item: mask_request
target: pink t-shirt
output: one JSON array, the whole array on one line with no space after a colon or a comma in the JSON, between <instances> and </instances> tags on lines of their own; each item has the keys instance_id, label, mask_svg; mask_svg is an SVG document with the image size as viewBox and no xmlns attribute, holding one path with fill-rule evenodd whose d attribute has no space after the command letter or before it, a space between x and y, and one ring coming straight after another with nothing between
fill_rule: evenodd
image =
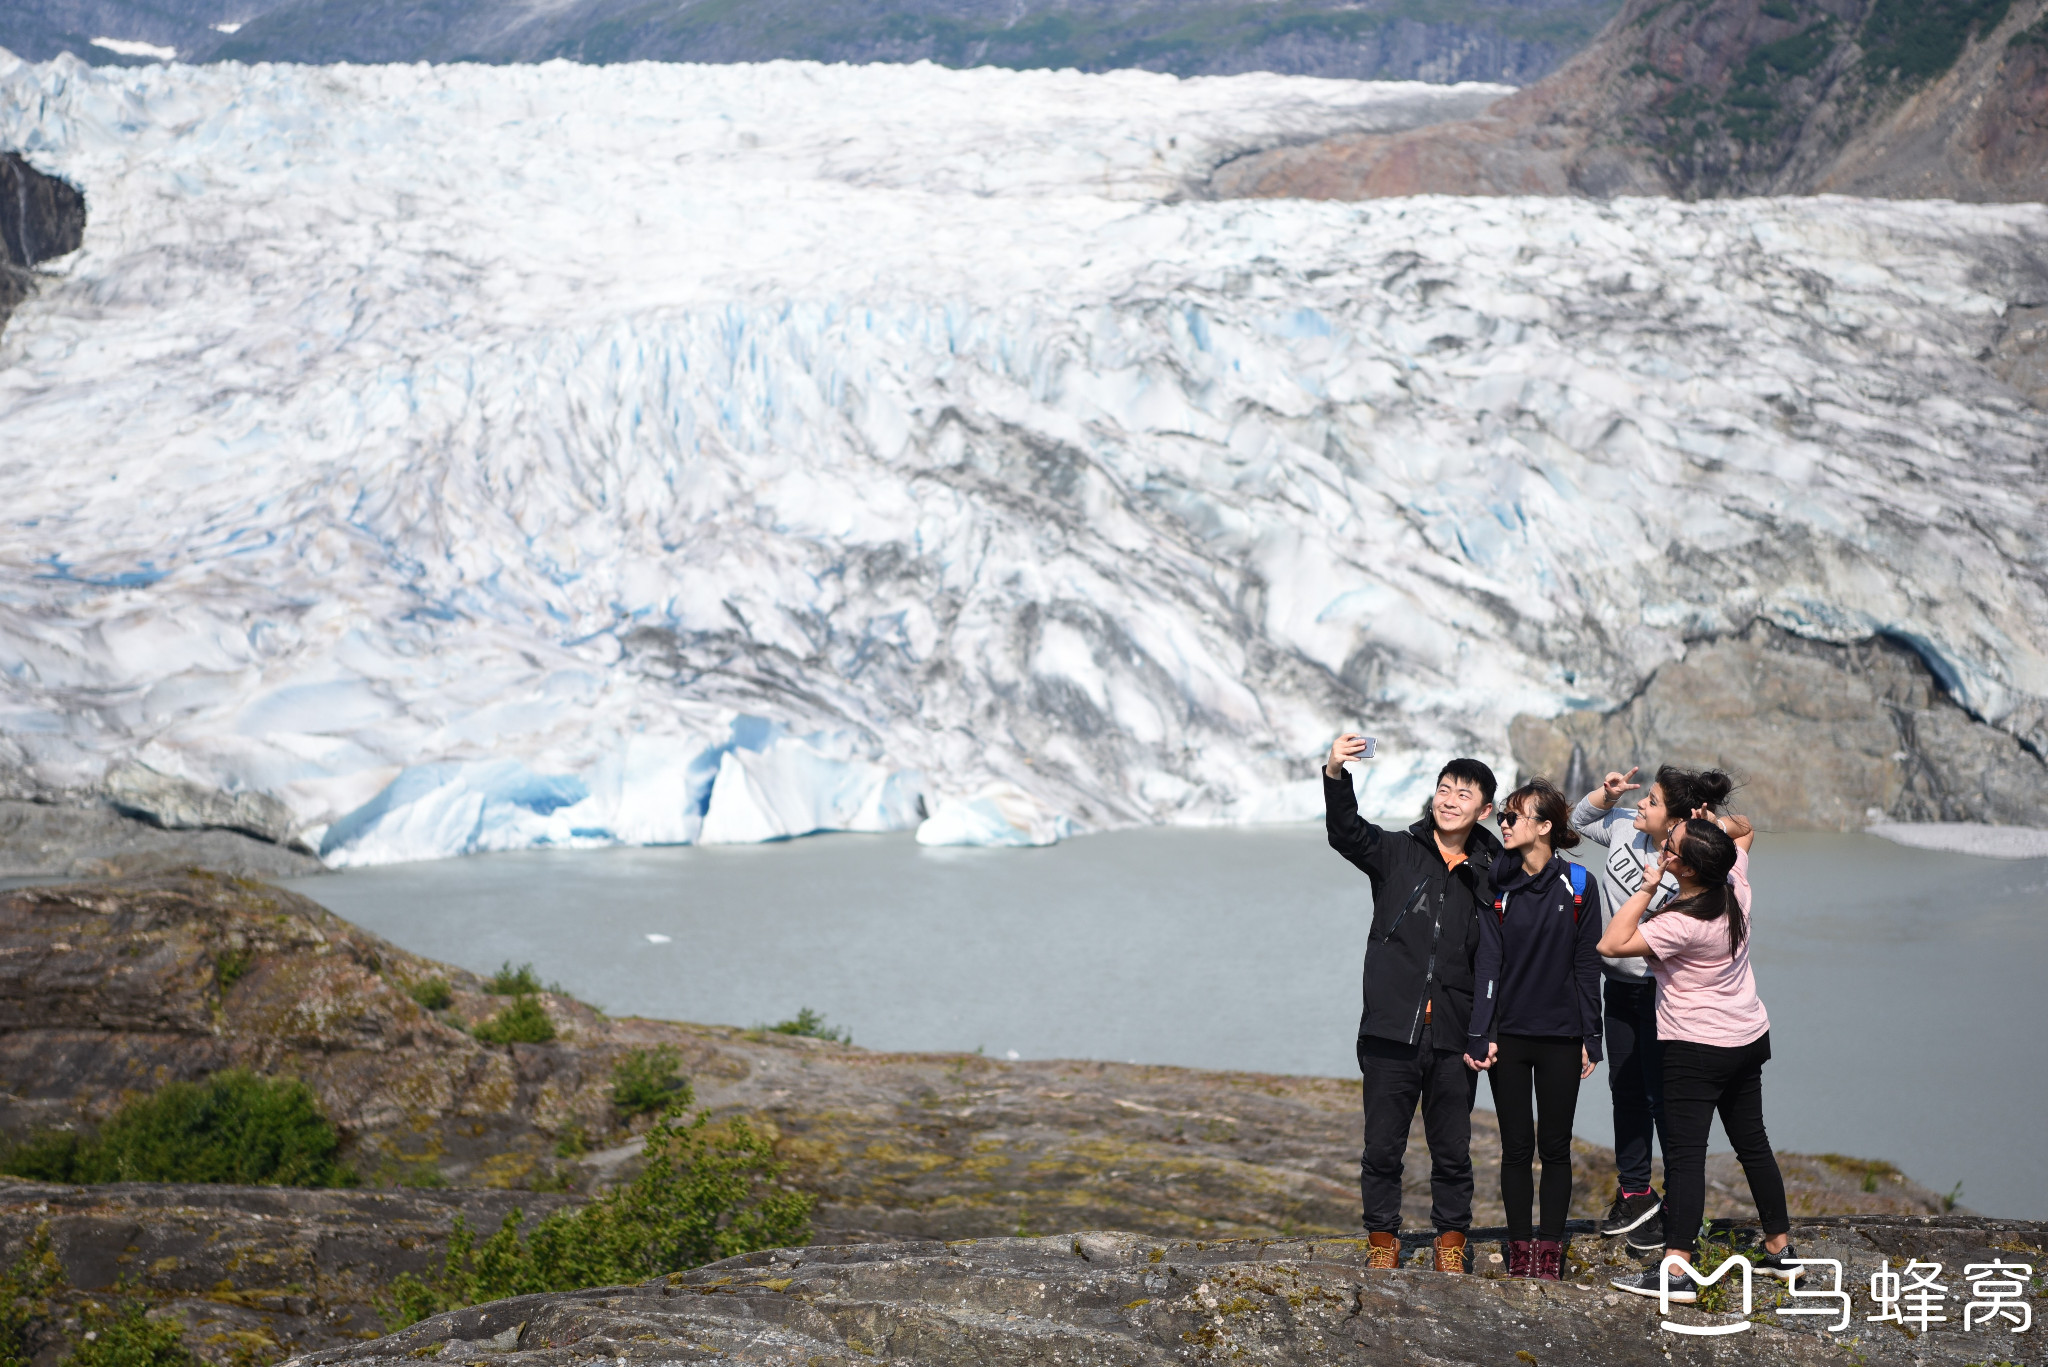
<instances>
[{"instance_id":1,"label":"pink t-shirt","mask_svg":"<svg viewBox=\"0 0 2048 1367\"><path fill-rule=\"evenodd\" d=\"M1756 988L1749 960L1749 920L1752 896L1748 873L1748 852L1740 849L1730 878L1744 923L1744 941L1731 957L1728 946L1729 928L1725 920L1704 921L1681 912L1665 911L1640 923L1639 931L1652 950L1649 967L1657 982L1657 1028L1660 1039L1689 1041L1719 1047L1736 1047L1753 1042L1771 1028Z\"/></svg>"}]
</instances>

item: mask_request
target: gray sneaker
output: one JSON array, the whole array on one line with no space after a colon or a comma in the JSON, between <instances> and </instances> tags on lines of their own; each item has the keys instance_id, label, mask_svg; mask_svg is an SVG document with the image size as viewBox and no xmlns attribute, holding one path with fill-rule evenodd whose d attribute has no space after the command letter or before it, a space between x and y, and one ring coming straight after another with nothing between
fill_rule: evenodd
<instances>
[{"instance_id":1,"label":"gray sneaker","mask_svg":"<svg viewBox=\"0 0 2048 1367\"><path fill-rule=\"evenodd\" d=\"M1630 1277L1613 1279L1609 1284L1616 1289L1656 1300L1664 1295L1661 1264L1657 1267L1652 1267ZM1698 1296L1696 1287L1692 1280L1681 1271L1669 1287L1668 1298L1671 1303L1692 1304L1697 1302Z\"/></svg>"},{"instance_id":2,"label":"gray sneaker","mask_svg":"<svg viewBox=\"0 0 2048 1367\"><path fill-rule=\"evenodd\" d=\"M1799 1257L1795 1246L1789 1241L1784 1249L1774 1255L1760 1250L1750 1259L1753 1269L1791 1283L1804 1272L1804 1268L1792 1265Z\"/></svg>"}]
</instances>

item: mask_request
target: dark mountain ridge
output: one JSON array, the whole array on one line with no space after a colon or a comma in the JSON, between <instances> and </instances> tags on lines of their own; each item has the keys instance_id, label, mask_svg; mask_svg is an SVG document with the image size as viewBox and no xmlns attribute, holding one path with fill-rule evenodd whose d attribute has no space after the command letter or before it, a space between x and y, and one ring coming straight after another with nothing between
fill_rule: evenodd
<instances>
[{"instance_id":1,"label":"dark mountain ridge","mask_svg":"<svg viewBox=\"0 0 2048 1367\"><path fill-rule=\"evenodd\" d=\"M1421 193L1717 196L1818 193L1989 201L2048 199L2048 2L2028 0L1631 0L1594 43L1556 72L1472 119L1389 136L1348 136L1253 154L1219 169L1211 189L1220 196L1297 196L1350 199Z\"/></svg>"},{"instance_id":2,"label":"dark mountain ridge","mask_svg":"<svg viewBox=\"0 0 2048 1367\"><path fill-rule=\"evenodd\" d=\"M1172 0L828 0L809 4L791 0L587 0L508 6L471 0L21 0L0 13L0 45L36 61L66 50L94 63L154 60L94 44L101 37L171 48L182 61L402 62L431 61L531 62L560 58L593 63L646 60L724 63L792 59L861 63L930 61L953 67L1144 69L1190 75L1267 71L1342 78L1525 83L1545 74L1585 44L1615 10L1612 0Z\"/></svg>"}]
</instances>

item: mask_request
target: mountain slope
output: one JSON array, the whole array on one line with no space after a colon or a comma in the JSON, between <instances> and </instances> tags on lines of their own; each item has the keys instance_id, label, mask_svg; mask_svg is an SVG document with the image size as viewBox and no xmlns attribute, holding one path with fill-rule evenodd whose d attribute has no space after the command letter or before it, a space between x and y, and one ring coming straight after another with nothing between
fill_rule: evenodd
<instances>
[{"instance_id":1,"label":"mountain slope","mask_svg":"<svg viewBox=\"0 0 2048 1367\"><path fill-rule=\"evenodd\" d=\"M96 63L147 60L93 43L100 36L172 48L183 61L401 62L463 60L521 62L561 58L597 63L637 60L728 62L797 59L854 63L931 61L954 67L1145 69L1188 75L1265 71L1358 79L1533 81L1585 44L1614 11L1614 0L1461 0L1452 6L1423 0L882 0L688 0L573 0L509 6L477 0L13 0L0 15L0 45L36 61L66 50Z\"/></svg>"},{"instance_id":2,"label":"mountain slope","mask_svg":"<svg viewBox=\"0 0 2048 1367\"><path fill-rule=\"evenodd\" d=\"M1898 0L1632 0L1593 44L1557 72L1466 122L1398 135L1355 135L1262 151L1220 168L1210 187L1217 196L1301 196L1350 199L1402 194L1664 194L1682 197L1823 192L2004 202L2048 198L2048 7L2039 0L1941 0L1915 7Z\"/></svg>"}]
</instances>

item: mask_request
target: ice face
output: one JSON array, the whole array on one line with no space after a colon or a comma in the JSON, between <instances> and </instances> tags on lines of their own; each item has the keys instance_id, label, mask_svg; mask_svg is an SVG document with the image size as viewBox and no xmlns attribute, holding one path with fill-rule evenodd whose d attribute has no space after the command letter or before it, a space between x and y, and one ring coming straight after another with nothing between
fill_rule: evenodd
<instances>
[{"instance_id":1,"label":"ice face","mask_svg":"<svg viewBox=\"0 0 2048 1367\"><path fill-rule=\"evenodd\" d=\"M1253 144L1371 125L1444 91L1263 76L1210 79L897 67L102 68L0 62L0 140L87 191L87 242L0 335L0 641L6 758L51 783L90 785L117 759L286 801L331 862L366 862L546 843L745 840L929 822L929 840L1030 841L1123 822L1288 819L1316 811L1315 761L1338 728L1366 723L1382 740L1363 785L1368 809L1409 814L1448 753L1476 753L1505 775L1508 718L1616 702L1689 639L1764 619L1828 640L1885 632L1913 642L1978 715L2048 744L2041 487L2048 423L1980 364L2009 301L2036 292L2042 207L1818 200L1203 202L1185 192L1215 162Z\"/></svg>"}]
</instances>

